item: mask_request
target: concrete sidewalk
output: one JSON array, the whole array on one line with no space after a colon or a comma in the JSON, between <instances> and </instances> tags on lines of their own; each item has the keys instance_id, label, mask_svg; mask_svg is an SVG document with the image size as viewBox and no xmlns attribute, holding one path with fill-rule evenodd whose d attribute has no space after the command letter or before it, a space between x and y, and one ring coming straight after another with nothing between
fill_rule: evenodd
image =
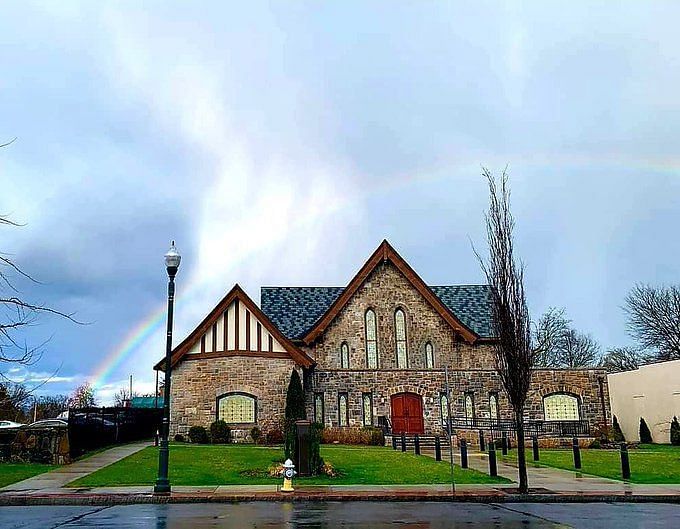
<instances>
[{"instance_id":1,"label":"concrete sidewalk","mask_svg":"<svg viewBox=\"0 0 680 529\"><path fill-rule=\"evenodd\" d=\"M0 489L0 493L63 493L65 485L77 479L81 478L137 452L150 445L150 441L143 441L114 447L100 453L61 467L49 472L35 476L19 482L8 485Z\"/></svg>"},{"instance_id":2,"label":"concrete sidewalk","mask_svg":"<svg viewBox=\"0 0 680 529\"><path fill-rule=\"evenodd\" d=\"M518 495L516 483L498 484L474 484L456 485L454 494L450 484L406 485L348 485L308 486L297 483L295 493L284 493L279 490L280 485L175 486L171 495L153 495L153 486L73 488L66 488L67 484L149 446L148 441L113 448L78 462L0 489L0 505L109 505L139 503L203 503L249 501L453 501L476 502L564 502L627 501L680 503L680 485L639 485L547 467L528 467L530 495ZM469 455L469 467L488 474L488 455L472 451ZM498 474L513 481L517 479L517 466L498 460ZM459 453L454 460L459 463Z\"/></svg>"}]
</instances>

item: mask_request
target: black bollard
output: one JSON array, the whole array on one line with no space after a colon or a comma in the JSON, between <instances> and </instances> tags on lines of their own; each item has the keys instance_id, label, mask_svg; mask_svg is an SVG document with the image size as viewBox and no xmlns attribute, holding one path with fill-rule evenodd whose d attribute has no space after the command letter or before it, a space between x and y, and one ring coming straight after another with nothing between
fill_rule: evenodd
<instances>
[{"instance_id":1,"label":"black bollard","mask_svg":"<svg viewBox=\"0 0 680 529\"><path fill-rule=\"evenodd\" d=\"M414 447L415 455L419 455L421 454L420 445L420 439L418 434L415 434L414 441Z\"/></svg>"},{"instance_id":2,"label":"black bollard","mask_svg":"<svg viewBox=\"0 0 680 529\"><path fill-rule=\"evenodd\" d=\"M484 452L485 450L485 441L484 434L483 430L479 430L479 442L480 452Z\"/></svg>"},{"instance_id":3,"label":"black bollard","mask_svg":"<svg viewBox=\"0 0 680 529\"><path fill-rule=\"evenodd\" d=\"M489 457L489 475L493 477L497 476L497 465L496 458L495 443L493 439L489 441L489 449L488 453Z\"/></svg>"},{"instance_id":4,"label":"black bollard","mask_svg":"<svg viewBox=\"0 0 680 529\"><path fill-rule=\"evenodd\" d=\"M461 459L461 468L465 469L468 468L468 460L467 443L465 439L461 439L460 443Z\"/></svg>"},{"instance_id":5,"label":"black bollard","mask_svg":"<svg viewBox=\"0 0 680 529\"><path fill-rule=\"evenodd\" d=\"M534 435L533 437L532 435L533 455L533 460L535 461L539 461L539 452L538 439L536 435Z\"/></svg>"},{"instance_id":6,"label":"black bollard","mask_svg":"<svg viewBox=\"0 0 680 529\"><path fill-rule=\"evenodd\" d=\"M397 450L397 439L395 435L393 433L392 436L392 444L393 450Z\"/></svg>"},{"instance_id":7,"label":"black bollard","mask_svg":"<svg viewBox=\"0 0 680 529\"><path fill-rule=\"evenodd\" d=\"M581 458L580 449L579 445L578 440L575 436L572 441L573 449L574 469L581 469Z\"/></svg>"},{"instance_id":8,"label":"black bollard","mask_svg":"<svg viewBox=\"0 0 680 529\"><path fill-rule=\"evenodd\" d=\"M504 430L502 433L501 443L502 455L507 455L507 434Z\"/></svg>"},{"instance_id":9,"label":"black bollard","mask_svg":"<svg viewBox=\"0 0 680 529\"><path fill-rule=\"evenodd\" d=\"M402 452L406 452L406 441L405 434L406 433L402 432L401 437L401 450Z\"/></svg>"},{"instance_id":10,"label":"black bollard","mask_svg":"<svg viewBox=\"0 0 680 529\"><path fill-rule=\"evenodd\" d=\"M622 478L625 480L629 480L631 475L630 470L629 455L626 443L622 442L620 446L621 467L622 471Z\"/></svg>"},{"instance_id":11,"label":"black bollard","mask_svg":"<svg viewBox=\"0 0 680 529\"><path fill-rule=\"evenodd\" d=\"M440 461L442 460L441 451L441 443L440 436L436 436L435 439L435 459L436 461Z\"/></svg>"},{"instance_id":12,"label":"black bollard","mask_svg":"<svg viewBox=\"0 0 680 529\"><path fill-rule=\"evenodd\" d=\"M512 448L511 436L508 435L506 438L507 446L507 450L511 450Z\"/></svg>"}]
</instances>

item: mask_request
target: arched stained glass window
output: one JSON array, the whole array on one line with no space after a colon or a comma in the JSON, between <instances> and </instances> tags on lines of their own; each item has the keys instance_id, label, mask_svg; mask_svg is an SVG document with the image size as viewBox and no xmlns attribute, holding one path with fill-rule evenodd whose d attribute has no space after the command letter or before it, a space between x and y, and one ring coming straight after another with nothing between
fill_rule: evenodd
<instances>
[{"instance_id":1,"label":"arched stained glass window","mask_svg":"<svg viewBox=\"0 0 680 529\"><path fill-rule=\"evenodd\" d=\"M338 397L338 405L339 425L340 427L348 426L348 397L346 393L340 393Z\"/></svg>"},{"instance_id":2,"label":"arched stained glass window","mask_svg":"<svg viewBox=\"0 0 680 529\"><path fill-rule=\"evenodd\" d=\"M404 311L398 308L395 312L395 338L397 362L397 368L403 369L408 367L406 330L406 320Z\"/></svg>"},{"instance_id":3,"label":"arched stained glass window","mask_svg":"<svg viewBox=\"0 0 680 529\"><path fill-rule=\"evenodd\" d=\"M496 421L499 419L498 406L498 399L496 393L491 393L489 396L489 408L490 418L492 421Z\"/></svg>"},{"instance_id":4,"label":"arched stained glass window","mask_svg":"<svg viewBox=\"0 0 680 529\"><path fill-rule=\"evenodd\" d=\"M559 393L545 396L543 400L545 419L547 421L559 421L580 420L578 397L564 393Z\"/></svg>"},{"instance_id":5,"label":"arched stained glass window","mask_svg":"<svg viewBox=\"0 0 680 529\"><path fill-rule=\"evenodd\" d=\"M256 422L255 407L255 397L244 394L229 394L218 398L218 419L223 420L229 424L251 424Z\"/></svg>"},{"instance_id":6,"label":"arched stained glass window","mask_svg":"<svg viewBox=\"0 0 680 529\"><path fill-rule=\"evenodd\" d=\"M474 420L474 411L473 398L471 394L467 393L465 396L465 410L466 420L471 424Z\"/></svg>"},{"instance_id":7,"label":"arched stained glass window","mask_svg":"<svg viewBox=\"0 0 680 529\"><path fill-rule=\"evenodd\" d=\"M343 342L341 346L341 368L345 368L343 369L349 368L349 347L347 343Z\"/></svg>"},{"instance_id":8,"label":"arched stained glass window","mask_svg":"<svg viewBox=\"0 0 680 529\"><path fill-rule=\"evenodd\" d=\"M434 354L433 347L431 342L427 342L425 345L425 364L428 369L434 368Z\"/></svg>"},{"instance_id":9,"label":"arched stained glass window","mask_svg":"<svg viewBox=\"0 0 680 529\"><path fill-rule=\"evenodd\" d=\"M362 396L363 420L363 426L372 426L373 421L372 398L372 393L363 393Z\"/></svg>"},{"instance_id":10,"label":"arched stained glass window","mask_svg":"<svg viewBox=\"0 0 680 529\"><path fill-rule=\"evenodd\" d=\"M376 369L378 364L377 357L377 329L375 312L371 309L368 309L365 314L366 349L367 359L367 367L370 369Z\"/></svg>"},{"instance_id":11,"label":"arched stained glass window","mask_svg":"<svg viewBox=\"0 0 680 529\"><path fill-rule=\"evenodd\" d=\"M442 393L440 396L440 413L442 421L442 425L446 426L447 421L448 417L448 399L446 394Z\"/></svg>"},{"instance_id":12,"label":"arched stained glass window","mask_svg":"<svg viewBox=\"0 0 680 529\"><path fill-rule=\"evenodd\" d=\"M316 393L314 399L314 414L315 422L322 424L324 423L324 397L323 393Z\"/></svg>"}]
</instances>

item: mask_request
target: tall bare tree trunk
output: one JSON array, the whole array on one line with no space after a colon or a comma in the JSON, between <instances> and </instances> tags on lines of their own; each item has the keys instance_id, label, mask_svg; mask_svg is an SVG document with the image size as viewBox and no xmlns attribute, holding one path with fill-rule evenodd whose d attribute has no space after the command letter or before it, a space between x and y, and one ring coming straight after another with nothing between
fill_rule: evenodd
<instances>
[{"instance_id":1,"label":"tall bare tree trunk","mask_svg":"<svg viewBox=\"0 0 680 529\"><path fill-rule=\"evenodd\" d=\"M524 415L523 410L515 410L515 417L517 440L518 471L519 483L519 489L520 493L528 493L528 478L526 462L525 437L524 430Z\"/></svg>"}]
</instances>

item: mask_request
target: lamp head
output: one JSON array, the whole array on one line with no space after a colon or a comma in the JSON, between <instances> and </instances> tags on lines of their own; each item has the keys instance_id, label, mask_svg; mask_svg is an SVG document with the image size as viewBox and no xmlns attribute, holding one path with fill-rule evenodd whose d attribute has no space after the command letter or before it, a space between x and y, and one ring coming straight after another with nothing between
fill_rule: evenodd
<instances>
[{"instance_id":1,"label":"lamp head","mask_svg":"<svg viewBox=\"0 0 680 529\"><path fill-rule=\"evenodd\" d=\"M170 276L172 277L176 274L180 264L181 260L181 256L177 249L173 240L170 248L164 257L167 271Z\"/></svg>"}]
</instances>

